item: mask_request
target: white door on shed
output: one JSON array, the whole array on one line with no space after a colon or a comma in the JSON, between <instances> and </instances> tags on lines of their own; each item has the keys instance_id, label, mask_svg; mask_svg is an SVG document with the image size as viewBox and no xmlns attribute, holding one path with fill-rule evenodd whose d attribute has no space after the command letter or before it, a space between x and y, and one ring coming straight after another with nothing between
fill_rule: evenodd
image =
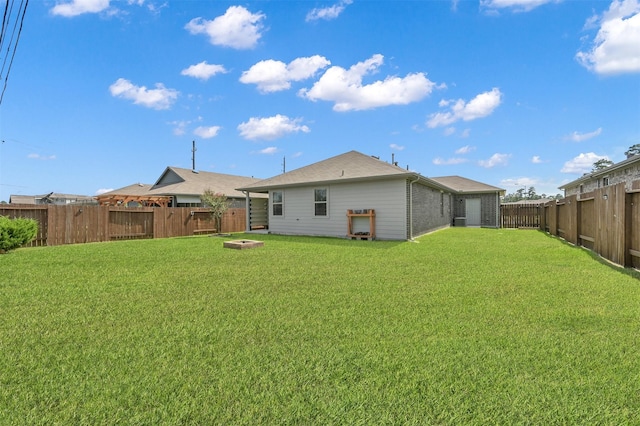
<instances>
[{"instance_id":1,"label":"white door on shed","mask_svg":"<svg viewBox=\"0 0 640 426\"><path fill-rule=\"evenodd\" d=\"M481 226L481 202L480 198L471 198L466 200L465 206L466 226Z\"/></svg>"}]
</instances>

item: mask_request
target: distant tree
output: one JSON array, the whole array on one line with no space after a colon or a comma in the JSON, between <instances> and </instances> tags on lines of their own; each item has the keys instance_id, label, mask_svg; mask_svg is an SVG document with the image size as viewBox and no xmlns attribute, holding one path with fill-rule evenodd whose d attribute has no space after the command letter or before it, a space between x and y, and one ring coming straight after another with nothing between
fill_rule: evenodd
<instances>
[{"instance_id":1,"label":"distant tree","mask_svg":"<svg viewBox=\"0 0 640 426\"><path fill-rule=\"evenodd\" d=\"M635 155L640 155L640 144L633 144L625 153L626 157L629 158Z\"/></svg>"},{"instance_id":2,"label":"distant tree","mask_svg":"<svg viewBox=\"0 0 640 426\"><path fill-rule=\"evenodd\" d=\"M36 237L38 229L38 223L35 219L19 218L11 219L4 216L0 216L0 253L5 253L9 251L20 247L30 242Z\"/></svg>"},{"instance_id":3,"label":"distant tree","mask_svg":"<svg viewBox=\"0 0 640 426\"><path fill-rule=\"evenodd\" d=\"M531 200L535 200L540 198L536 193L536 191L534 187L532 186L533 187L529 187L527 191L527 199Z\"/></svg>"},{"instance_id":4,"label":"distant tree","mask_svg":"<svg viewBox=\"0 0 640 426\"><path fill-rule=\"evenodd\" d=\"M208 188L201 196L201 200L204 206L208 208L210 213L216 224L217 233L221 233L222 223L222 218L224 214L229 208L229 202L227 198L224 194L216 193Z\"/></svg>"},{"instance_id":5,"label":"distant tree","mask_svg":"<svg viewBox=\"0 0 640 426\"><path fill-rule=\"evenodd\" d=\"M614 164L613 161L610 160L606 158L603 158L593 163L592 173L593 172L603 170L609 167Z\"/></svg>"}]
</instances>

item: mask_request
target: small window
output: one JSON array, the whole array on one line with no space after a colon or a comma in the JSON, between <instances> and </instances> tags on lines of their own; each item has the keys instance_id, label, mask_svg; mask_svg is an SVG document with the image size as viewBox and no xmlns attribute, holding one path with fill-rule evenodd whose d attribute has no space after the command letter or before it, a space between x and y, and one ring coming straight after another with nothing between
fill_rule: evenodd
<instances>
[{"instance_id":1,"label":"small window","mask_svg":"<svg viewBox=\"0 0 640 426\"><path fill-rule=\"evenodd\" d=\"M584 191L584 185L581 184L579 187L579 193L581 193L581 195Z\"/></svg>"},{"instance_id":2,"label":"small window","mask_svg":"<svg viewBox=\"0 0 640 426\"><path fill-rule=\"evenodd\" d=\"M602 181L603 187L605 186L609 186L609 177L603 177Z\"/></svg>"},{"instance_id":3,"label":"small window","mask_svg":"<svg viewBox=\"0 0 640 426\"><path fill-rule=\"evenodd\" d=\"M327 216L327 191L326 187L321 189L314 189L314 216Z\"/></svg>"},{"instance_id":4,"label":"small window","mask_svg":"<svg viewBox=\"0 0 640 426\"><path fill-rule=\"evenodd\" d=\"M282 216L283 214L283 195L282 191L276 191L272 192L272 212L273 216Z\"/></svg>"}]
</instances>

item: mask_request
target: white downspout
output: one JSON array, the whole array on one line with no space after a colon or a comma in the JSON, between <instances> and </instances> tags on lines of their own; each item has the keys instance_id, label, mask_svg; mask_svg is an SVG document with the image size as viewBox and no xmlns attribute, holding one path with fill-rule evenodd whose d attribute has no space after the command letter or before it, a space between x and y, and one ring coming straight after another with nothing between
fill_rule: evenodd
<instances>
[{"instance_id":1,"label":"white downspout","mask_svg":"<svg viewBox=\"0 0 640 426\"><path fill-rule=\"evenodd\" d=\"M409 204L409 241L413 241L413 196L412 198L413 192L413 184L419 180L419 177L417 177L412 181L410 183Z\"/></svg>"}]
</instances>

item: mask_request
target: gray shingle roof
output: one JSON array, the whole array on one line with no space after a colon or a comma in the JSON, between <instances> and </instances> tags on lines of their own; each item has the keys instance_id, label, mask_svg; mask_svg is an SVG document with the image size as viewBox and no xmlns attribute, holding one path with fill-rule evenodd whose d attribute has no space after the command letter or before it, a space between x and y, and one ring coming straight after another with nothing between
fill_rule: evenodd
<instances>
[{"instance_id":1,"label":"gray shingle roof","mask_svg":"<svg viewBox=\"0 0 640 426\"><path fill-rule=\"evenodd\" d=\"M259 191L264 191L270 188L306 185L316 183L333 183L347 181L377 179L387 177L408 177L419 176L415 173L408 171L394 165L356 151L352 151L335 156L289 172L248 185L237 187L242 190Z\"/></svg>"},{"instance_id":2,"label":"gray shingle roof","mask_svg":"<svg viewBox=\"0 0 640 426\"><path fill-rule=\"evenodd\" d=\"M221 193L229 197L238 197L245 198L244 194L236 189L240 187L252 184L261 180L256 178L225 174L201 171L194 173L191 169L187 169L172 167L168 167L165 171L149 191L155 195L198 195L203 194L205 190L209 189L217 193Z\"/></svg>"},{"instance_id":3,"label":"gray shingle roof","mask_svg":"<svg viewBox=\"0 0 640 426\"><path fill-rule=\"evenodd\" d=\"M445 176L443 177L435 177L431 179L451 189L455 192L462 193L474 193L501 192L505 192L505 190L501 188L486 184L459 176Z\"/></svg>"}]
</instances>

